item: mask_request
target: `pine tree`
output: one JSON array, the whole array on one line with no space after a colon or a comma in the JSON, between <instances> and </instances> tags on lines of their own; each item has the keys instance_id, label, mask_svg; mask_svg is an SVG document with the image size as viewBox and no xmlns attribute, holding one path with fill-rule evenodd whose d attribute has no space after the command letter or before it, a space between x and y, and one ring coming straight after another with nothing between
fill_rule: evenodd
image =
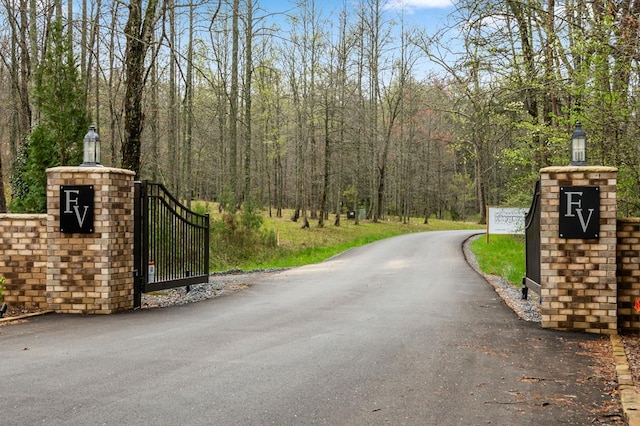
<instances>
[{"instance_id":1,"label":"pine tree","mask_svg":"<svg viewBox=\"0 0 640 426\"><path fill-rule=\"evenodd\" d=\"M79 165L82 161L82 142L89 123L86 107L86 96L69 40L64 34L62 25L56 22L51 25L51 32L45 55L36 72L35 77L34 99L37 107L41 113L41 121L34 129L23 146L12 182L12 199L11 210L21 212L46 212L46 168L64 165Z\"/></svg>"}]
</instances>

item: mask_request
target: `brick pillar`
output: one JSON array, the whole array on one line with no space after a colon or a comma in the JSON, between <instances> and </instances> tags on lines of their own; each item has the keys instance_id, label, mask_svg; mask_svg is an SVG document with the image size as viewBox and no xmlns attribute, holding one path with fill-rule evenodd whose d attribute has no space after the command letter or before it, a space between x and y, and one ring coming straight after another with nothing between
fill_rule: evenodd
<instances>
[{"instance_id":1,"label":"brick pillar","mask_svg":"<svg viewBox=\"0 0 640 426\"><path fill-rule=\"evenodd\" d=\"M48 170L47 207L48 258L46 279L47 297L49 308L61 313L98 314L108 314L133 308L133 171L103 167L57 167ZM91 186L94 192L94 217L92 233L61 233L61 185ZM79 212L85 213L81 205Z\"/></svg>"},{"instance_id":2,"label":"brick pillar","mask_svg":"<svg viewBox=\"0 0 640 426\"><path fill-rule=\"evenodd\" d=\"M617 232L618 243L617 247L618 261L617 280L618 290L618 331L625 333L640 334L640 314L636 309L635 301L640 295L640 218L635 217L633 218L619 218Z\"/></svg>"},{"instance_id":3,"label":"brick pillar","mask_svg":"<svg viewBox=\"0 0 640 426\"><path fill-rule=\"evenodd\" d=\"M617 329L616 230L616 194L617 168L592 166L574 167L549 167L541 170L541 268L542 327L564 330L576 330L602 334L615 334ZM599 229L598 236L594 238L561 238L560 233L560 224L561 216L560 207L561 187L599 187Z\"/></svg>"}]
</instances>

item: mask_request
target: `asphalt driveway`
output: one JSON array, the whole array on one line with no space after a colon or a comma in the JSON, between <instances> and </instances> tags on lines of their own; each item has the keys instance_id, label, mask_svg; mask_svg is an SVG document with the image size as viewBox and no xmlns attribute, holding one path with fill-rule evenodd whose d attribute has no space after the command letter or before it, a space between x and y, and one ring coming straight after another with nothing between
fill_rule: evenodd
<instances>
[{"instance_id":1,"label":"asphalt driveway","mask_svg":"<svg viewBox=\"0 0 640 426\"><path fill-rule=\"evenodd\" d=\"M257 278L242 292L189 305L103 316L46 315L21 324L0 326L0 425L50 424L81 425L99 424L278 425L496 425L619 424L606 381L583 346L606 337L541 330L538 324L521 321L499 298L491 286L465 263L461 247L470 230L413 234L386 240L352 250L323 263Z\"/></svg>"}]
</instances>

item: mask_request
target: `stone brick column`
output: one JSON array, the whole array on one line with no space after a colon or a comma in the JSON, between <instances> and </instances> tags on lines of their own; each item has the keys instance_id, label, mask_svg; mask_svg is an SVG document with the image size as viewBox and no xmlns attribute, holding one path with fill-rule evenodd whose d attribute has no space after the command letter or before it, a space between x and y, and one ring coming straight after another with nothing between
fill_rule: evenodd
<instances>
[{"instance_id":1,"label":"stone brick column","mask_svg":"<svg viewBox=\"0 0 640 426\"><path fill-rule=\"evenodd\" d=\"M617 231L618 243L617 247L618 259L617 280L618 290L618 328L619 332L636 334L640 333L640 313L636 310L635 301L640 295L640 218L635 217L633 218L619 218Z\"/></svg>"},{"instance_id":2,"label":"stone brick column","mask_svg":"<svg viewBox=\"0 0 640 426\"><path fill-rule=\"evenodd\" d=\"M576 330L602 334L615 334L617 329L616 231L616 194L617 168L592 166L570 167L549 167L541 170L541 268L542 327L564 330ZM598 187L600 203L599 213L600 219L599 233L597 239L560 238L560 190L562 186L570 187L589 186Z\"/></svg>"},{"instance_id":3,"label":"stone brick column","mask_svg":"<svg viewBox=\"0 0 640 426\"><path fill-rule=\"evenodd\" d=\"M133 209L134 173L126 170L103 167L58 167L48 169L47 208L48 257L46 278L47 298L49 308L61 313L96 314L108 314L133 308ZM61 185L92 185L94 192L94 213L93 232L85 234L76 233L70 234L60 232Z\"/></svg>"}]
</instances>

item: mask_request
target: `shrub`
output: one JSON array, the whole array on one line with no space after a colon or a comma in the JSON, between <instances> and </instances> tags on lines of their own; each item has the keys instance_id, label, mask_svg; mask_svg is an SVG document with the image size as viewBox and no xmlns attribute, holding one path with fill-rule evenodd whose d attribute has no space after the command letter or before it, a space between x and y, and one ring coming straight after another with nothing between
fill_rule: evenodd
<instances>
[{"instance_id":1,"label":"shrub","mask_svg":"<svg viewBox=\"0 0 640 426\"><path fill-rule=\"evenodd\" d=\"M12 179L12 199L11 210L15 212L46 212L46 193L47 179L45 169L60 165L78 165L82 160L82 143L89 121L86 109L86 95L84 91L84 85L79 76L72 49L61 25L55 22L50 29L51 33L41 64L35 71L34 101L41 113L39 122L22 146L15 167Z\"/></svg>"},{"instance_id":2,"label":"shrub","mask_svg":"<svg viewBox=\"0 0 640 426\"><path fill-rule=\"evenodd\" d=\"M259 258L265 254L273 252L277 245L276 231L264 229L262 216L257 208L247 203L243 211L236 213L225 213L220 220L212 220L211 225L211 261L216 269L236 269L240 263Z\"/></svg>"}]
</instances>

